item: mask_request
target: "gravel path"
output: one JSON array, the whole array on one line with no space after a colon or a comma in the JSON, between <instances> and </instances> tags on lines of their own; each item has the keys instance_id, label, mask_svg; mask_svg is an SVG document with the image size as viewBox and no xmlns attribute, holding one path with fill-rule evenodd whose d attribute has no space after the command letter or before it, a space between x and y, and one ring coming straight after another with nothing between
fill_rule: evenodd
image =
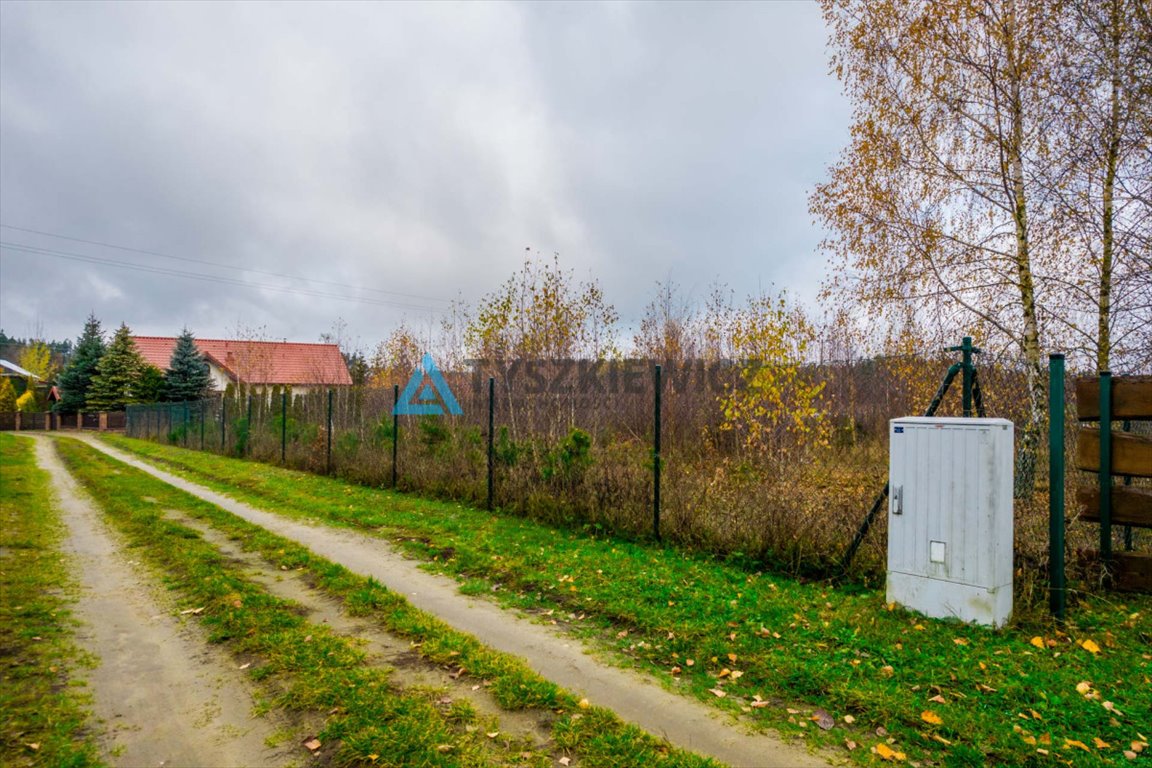
<instances>
[{"instance_id":1,"label":"gravel path","mask_svg":"<svg viewBox=\"0 0 1152 768\"><path fill-rule=\"evenodd\" d=\"M679 747L718 759L732 766L756 768L826 766L826 762L806 752L804 748L764 734L751 734L734 724L728 716L694 700L668 691L651 679L636 672L606 665L594 659L583 645L571 637L505 610L492 603L460 594L455 580L421 571L417 562L400 555L386 541L347 530L293 521L240 502L155 467L87 436L81 438L94 448L261 527L306 546L315 553L360 574L373 577L392 590L404 595L413 605L436 616L458 630L469 633L488 646L523 658L540 675L617 713L622 718Z\"/></svg>"},{"instance_id":2,"label":"gravel path","mask_svg":"<svg viewBox=\"0 0 1152 768\"><path fill-rule=\"evenodd\" d=\"M224 652L210 645L198 626L182 623L150 574L122 554L122 545L100 519L101 515L61 463L51 439L36 436L36 462L51 474L57 501L69 534L63 549L70 557L80 588L74 612L81 625L76 634L78 644L98 659L98 665L84 676L91 693L102 755L112 765L149 767L274 766L287 764L296 745L278 750L269 749L264 741L273 735L274 723L252 717L253 697L242 675Z\"/></svg>"}]
</instances>

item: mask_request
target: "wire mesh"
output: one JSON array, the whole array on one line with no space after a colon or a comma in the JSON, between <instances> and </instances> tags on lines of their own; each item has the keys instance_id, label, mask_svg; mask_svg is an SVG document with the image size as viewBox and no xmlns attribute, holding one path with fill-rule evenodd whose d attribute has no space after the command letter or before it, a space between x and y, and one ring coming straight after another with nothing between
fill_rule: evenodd
<instances>
[{"instance_id":1,"label":"wire mesh","mask_svg":"<svg viewBox=\"0 0 1152 768\"><path fill-rule=\"evenodd\" d=\"M220 397L194 403L129 407L128 435L336 476L370 486L389 487L394 475L399 490L476 504L484 503L487 492L489 377L494 379L492 454L495 505L507 511L556 523L633 536L651 535L653 523L654 360L473 362L471 369L443 374L462 413L395 417L393 385L300 391L235 389ZM818 392L815 411L801 431L764 414L771 426L754 442L732 422L732 398L747 382L747 369L732 362L662 361L661 538L683 546L744 558L798 575L833 575L887 476L889 419L923 413L956 355L941 353L884 357L806 366L798 378ZM1046 372L1035 370L1013 355L977 359L977 377L984 414L1012 420L1016 426L1016 557L1019 591L1028 599L1042 599L1047 577L1048 515ZM1066 429L1069 562L1081 586L1093 586L1088 554L1098 543L1098 526L1079 521L1075 499L1096 477L1073 469L1078 421L1070 382ZM852 576L871 581L883 576L886 559L886 519L881 513L852 563ZM1116 549L1152 547L1149 533L1115 528ZM958 377L935 415L962 415L961 383Z\"/></svg>"}]
</instances>

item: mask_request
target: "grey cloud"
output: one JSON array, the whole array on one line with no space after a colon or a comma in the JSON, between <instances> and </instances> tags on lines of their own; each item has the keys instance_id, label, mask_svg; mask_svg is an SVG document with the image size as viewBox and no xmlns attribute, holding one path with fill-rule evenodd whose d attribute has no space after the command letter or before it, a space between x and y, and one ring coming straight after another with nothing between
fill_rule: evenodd
<instances>
[{"instance_id":1,"label":"grey cloud","mask_svg":"<svg viewBox=\"0 0 1152 768\"><path fill-rule=\"evenodd\" d=\"M622 4L58 4L0 3L0 219L5 223L165 253L443 299L477 299L517 268L527 246L561 253L565 264L597 277L626 320L637 317L655 280L672 276L692 288L717 278L743 290L773 281L809 295L824 267L813 251L820 234L808 222L805 195L845 139L848 111L826 71L823 29L816 6L792 3ZM422 323L427 313L206 283L4 251L0 256L0 326L20 334L38 317L50 337L76 336L90 308L110 327L124 319L140 332L173 334L186 324L205 335L226 335L238 325L265 326L270 337L313 340L341 315L365 344L373 343L405 314ZM0 239L177 269L208 268L4 230ZM282 279L248 274L253 283L284 285Z\"/></svg>"}]
</instances>

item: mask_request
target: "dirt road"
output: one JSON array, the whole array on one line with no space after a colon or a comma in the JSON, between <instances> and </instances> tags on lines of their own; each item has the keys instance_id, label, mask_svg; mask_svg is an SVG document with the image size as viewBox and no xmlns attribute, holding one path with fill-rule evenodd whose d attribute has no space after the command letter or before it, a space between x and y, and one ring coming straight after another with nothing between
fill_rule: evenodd
<instances>
[{"instance_id":1,"label":"dirt road","mask_svg":"<svg viewBox=\"0 0 1152 768\"><path fill-rule=\"evenodd\" d=\"M82 438L98 450L279 535L302 544L315 553L362 575L370 576L458 630L469 633L488 646L522 657L534 670L546 678L616 712L622 718L675 745L716 759L733 766L782 767L823 766L829 764L807 753L801 746L791 745L765 734L750 734L718 712L694 700L669 692L645 676L598 662L581 643L560 632L519 617L491 603L460 594L456 581L419 570L418 563L394 551L386 541L341 529L304 524L244 504L155 467L92 438Z\"/></svg>"},{"instance_id":2,"label":"dirt road","mask_svg":"<svg viewBox=\"0 0 1152 768\"><path fill-rule=\"evenodd\" d=\"M100 514L59 461L51 438L35 437L37 463L51 474L61 513L69 534L64 550L70 555L80 589L74 612L82 624L76 635L78 644L98 659L98 666L84 674L92 696L102 757L112 765L149 767L274 766L287 764L296 744L277 750L266 747L276 728L272 722L252 717L253 697L243 677L226 654L210 645L198 626L182 623L151 575L123 555L123 547L100 519Z\"/></svg>"}]
</instances>

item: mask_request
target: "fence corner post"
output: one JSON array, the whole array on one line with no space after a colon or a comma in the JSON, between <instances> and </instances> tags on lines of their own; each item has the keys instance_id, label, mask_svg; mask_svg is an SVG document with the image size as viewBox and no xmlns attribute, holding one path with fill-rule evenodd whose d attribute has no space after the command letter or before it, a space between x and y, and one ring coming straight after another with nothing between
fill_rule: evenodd
<instances>
[{"instance_id":1,"label":"fence corner post","mask_svg":"<svg viewBox=\"0 0 1152 768\"><path fill-rule=\"evenodd\" d=\"M1049 359L1049 528L1050 537L1049 554L1050 610L1058 621L1063 622L1066 616L1065 548L1065 458L1064 453L1065 391L1064 371L1065 363L1064 354L1050 354Z\"/></svg>"}]
</instances>

